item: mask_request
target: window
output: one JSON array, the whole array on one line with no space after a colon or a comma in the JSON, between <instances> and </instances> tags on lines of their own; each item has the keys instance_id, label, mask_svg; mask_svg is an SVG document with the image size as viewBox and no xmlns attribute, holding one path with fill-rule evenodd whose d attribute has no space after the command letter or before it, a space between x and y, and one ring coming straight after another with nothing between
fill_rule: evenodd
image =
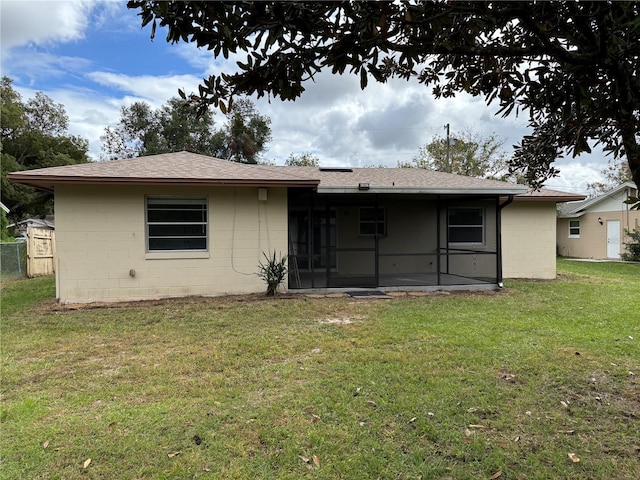
<instances>
[{"instance_id":1,"label":"window","mask_svg":"<svg viewBox=\"0 0 640 480\"><path fill-rule=\"evenodd\" d=\"M480 207L456 207L448 209L448 239L449 243L466 244L483 244L485 235L485 221L484 208Z\"/></svg>"},{"instance_id":2,"label":"window","mask_svg":"<svg viewBox=\"0 0 640 480\"><path fill-rule=\"evenodd\" d=\"M361 207L360 212L359 231L360 235L373 235L377 234L382 236L386 235L386 222L385 209L381 207L377 208L371 207Z\"/></svg>"},{"instance_id":3,"label":"window","mask_svg":"<svg viewBox=\"0 0 640 480\"><path fill-rule=\"evenodd\" d=\"M569 223L569 238L580 238L580 221L578 220L570 220Z\"/></svg>"},{"instance_id":4,"label":"window","mask_svg":"<svg viewBox=\"0 0 640 480\"><path fill-rule=\"evenodd\" d=\"M146 201L147 247L148 252L161 251L191 251L195 250L206 251L208 247L207 235L208 225L207 198L190 197L148 197Z\"/></svg>"}]
</instances>

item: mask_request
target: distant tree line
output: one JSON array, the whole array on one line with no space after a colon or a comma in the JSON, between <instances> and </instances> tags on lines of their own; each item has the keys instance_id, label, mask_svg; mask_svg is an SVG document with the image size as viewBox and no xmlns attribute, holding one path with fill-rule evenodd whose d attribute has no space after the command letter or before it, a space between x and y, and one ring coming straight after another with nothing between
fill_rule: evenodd
<instances>
[{"instance_id":1,"label":"distant tree line","mask_svg":"<svg viewBox=\"0 0 640 480\"><path fill-rule=\"evenodd\" d=\"M9 221L15 222L29 215L42 217L53 212L53 195L24 185L14 184L7 179L7 173L32 169L84 163L88 162L88 141L68 132L69 119L63 105L58 104L41 92L37 92L34 97L24 101L19 93L12 88L13 79L2 77L0 88L1 107L0 118L1 166L2 170L1 183L1 201L11 210L7 216Z\"/></svg>"}]
</instances>

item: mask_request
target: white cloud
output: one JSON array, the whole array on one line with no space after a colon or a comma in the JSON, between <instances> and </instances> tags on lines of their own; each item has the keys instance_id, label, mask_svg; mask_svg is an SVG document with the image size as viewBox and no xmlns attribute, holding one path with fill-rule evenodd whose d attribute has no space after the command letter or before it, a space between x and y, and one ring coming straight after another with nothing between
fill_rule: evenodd
<instances>
[{"instance_id":1,"label":"white cloud","mask_svg":"<svg viewBox=\"0 0 640 480\"><path fill-rule=\"evenodd\" d=\"M3 62L3 74L12 78L17 81L20 80L25 83L35 83L37 79L59 77L66 75L69 71L78 72L85 71L90 68L92 64L91 60L79 57L57 56L38 51L30 51L23 54L12 54L10 62Z\"/></svg>"},{"instance_id":2,"label":"white cloud","mask_svg":"<svg viewBox=\"0 0 640 480\"><path fill-rule=\"evenodd\" d=\"M83 37L88 24L88 16L92 8L96 6L96 2L78 1L29 1L3 0L0 4L2 20L1 25L1 37L3 50L30 43L41 44L52 42L66 42L79 39Z\"/></svg>"},{"instance_id":3,"label":"white cloud","mask_svg":"<svg viewBox=\"0 0 640 480\"><path fill-rule=\"evenodd\" d=\"M170 98L178 95L178 89L184 89L186 93L196 90L201 78L192 75L150 76L148 75L136 76L107 72L96 71L88 74L87 77L96 83L100 85L121 91L123 94L127 94L135 96L137 100L142 100L150 103L153 107L157 107L163 104Z\"/></svg>"},{"instance_id":4,"label":"white cloud","mask_svg":"<svg viewBox=\"0 0 640 480\"><path fill-rule=\"evenodd\" d=\"M556 165L560 171L560 175L547 181L545 186L551 189L575 193L588 193L588 184L603 180L600 171L603 168L596 164L579 162L574 162L564 165Z\"/></svg>"}]
</instances>

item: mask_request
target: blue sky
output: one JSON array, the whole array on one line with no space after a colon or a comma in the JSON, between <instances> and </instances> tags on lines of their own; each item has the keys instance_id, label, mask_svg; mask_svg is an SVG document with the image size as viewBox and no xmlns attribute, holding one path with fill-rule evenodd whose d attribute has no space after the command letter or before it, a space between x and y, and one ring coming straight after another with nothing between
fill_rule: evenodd
<instances>
[{"instance_id":1,"label":"blue sky","mask_svg":"<svg viewBox=\"0 0 640 480\"><path fill-rule=\"evenodd\" d=\"M70 119L70 132L89 140L91 156L98 161L101 151L100 137L106 127L119 121L119 108L135 101L145 101L155 107L162 105L181 88L188 92L196 90L201 79L211 74L235 70L234 59L215 59L211 53L186 44L170 45L165 40L165 32L158 28L155 40L150 41L150 28L141 29L137 12L126 9L126 1L26 1L2 0L0 4L1 26L1 74L13 79L15 89L26 99L41 91L65 107ZM400 161L408 161L436 135L444 136L444 124L450 124L452 135L470 129L482 136L494 134L505 140L504 149L510 153L511 146L527 133L526 118L496 117L492 108L485 106L482 100L462 95L453 99L433 100L428 89L414 82L394 81L384 85L372 84L364 91L360 90L358 77L335 76L323 71L297 102L253 98L259 111L271 118L273 138L263 158L281 165L289 155L309 152L319 157L323 166L394 166ZM548 182L547 187L573 192L586 192L586 184L600 179L600 171L608 163L601 153L558 161L561 177Z\"/></svg>"}]
</instances>

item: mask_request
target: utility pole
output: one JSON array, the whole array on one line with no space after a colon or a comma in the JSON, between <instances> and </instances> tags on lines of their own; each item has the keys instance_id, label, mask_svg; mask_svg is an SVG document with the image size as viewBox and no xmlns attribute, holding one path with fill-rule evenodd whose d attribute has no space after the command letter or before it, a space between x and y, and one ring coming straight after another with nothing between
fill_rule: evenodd
<instances>
[{"instance_id":1,"label":"utility pole","mask_svg":"<svg viewBox=\"0 0 640 480\"><path fill-rule=\"evenodd\" d=\"M447 172L451 174L450 155L450 125L448 122L444 127L446 131L446 158Z\"/></svg>"}]
</instances>

